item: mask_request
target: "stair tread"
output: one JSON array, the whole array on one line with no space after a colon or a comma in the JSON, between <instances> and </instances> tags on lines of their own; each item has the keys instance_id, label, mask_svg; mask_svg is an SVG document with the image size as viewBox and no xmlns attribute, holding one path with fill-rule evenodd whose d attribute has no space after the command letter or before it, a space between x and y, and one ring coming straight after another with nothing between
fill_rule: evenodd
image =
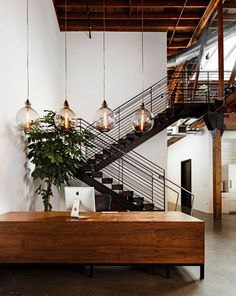
<instances>
[{"instance_id":1,"label":"stair tread","mask_svg":"<svg viewBox=\"0 0 236 296\"><path fill-rule=\"evenodd\" d=\"M142 197L133 197L133 201L137 201L142 200L140 201L144 202L144 198Z\"/></svg>"},{"instance_id":2,"label":"stair tread","mask_svg":"<svg viewBox=\"0 0 236 296\"><path fill-rule=\"evenodd\" d=\"M133 196L134 192L132 191L130 191L126 190L128 191L123 191L122 194L122 196L128 197Z\"/></svg>"},{"instance_id":3,"label":"stair tread","mask_svg":"<svg viewBox=\"0 0 236 296\"><path fill-rule=\"evenodd\" d=\"M102 178L102 183L105 184L110 184L114 181L112 180L114 179L110 178L105 177L107 178Z\"/></svg>"},{"instance_id":4,"label":"stair tread","mask_svg":"<svg viewBox=\"0 0 236 296\"><path fill-rule=\"evenodd\" d=\"M122 138L118 140L119 143L124 146L128 145L130 142L127 138Z\"/></svg>"},{"instance_id":5,"label":"stair tread","mask_svg":"<svg viewBox=\"0 0 236 296\"><path fill-rule=\"evenodd\" d=\"M100 177L100 179L103 175L103 173L101 172L95 172L91 175L94 177Z\"/></svg>"},{"instance_id":6,"label":"stair tread","mask_svg":"<svg viewBox=\"0 0 236 296\"><path fill-rule=\"evenodd\" d=\"M104 148L103 150L103 154L110 155L111 154L111 150L107 148Z\"/></svg>"},{"instance_id":7,"label":"stair tread","mask_svg":"<svg viewBox=\"0 0 236 296\"><path fill-rule=\"evenodd\" d=\"M143 209L148 211L152 211L154 209L154 205L155 204L146 202L144 203L143 204Z\"/></svg>"},{"instance_id":8,"label":"stair tread","mask_svg":"<svg viewBox=\"0 0 236 296\"><path fill-rule=\"evenodd\" d=\"M104 155L100 153L96 153L98 154L95 154L95 158L99 159L97 158L102 159L103 159Z\"/></svg>"},{"instance_id":9,"label":"stair tread","mask_svg":"<svg viewBox=\"0 0 236 296\"><path fill-rule=\"evenodd\" d=\"M123 189L123 185L121 184L113 184L112 187L113 190L122 190Z\"/></svg>"},{"instance_id":10,"label":"stair tread","mask_svg":"<svg viewBox=\"0 0 236 296\"><path fill-rule=\"evenodd\" d=\"M95 164L96 160L92 158L90 159L88 159L87 162L88 166L90 164Z\"/></svg>"},{"instance_id":11,"label":"stair tread","mask_svg":"<svg viewBox=\"0 0 236 296\"><path fill-rule=\"evenodd\" d=\"M81 169L83 171L90 171L94 168L92 166L87 164L88 165L84 165Z\"/></svg>"}]
</instances>

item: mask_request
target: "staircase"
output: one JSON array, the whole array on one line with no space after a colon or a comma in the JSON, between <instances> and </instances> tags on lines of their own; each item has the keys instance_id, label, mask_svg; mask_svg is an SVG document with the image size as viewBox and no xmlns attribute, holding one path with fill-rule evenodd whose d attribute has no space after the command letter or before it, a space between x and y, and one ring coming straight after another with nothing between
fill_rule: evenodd
<instances>
[{"instance_id":1,"label":"staircase","mask_svg":"<svg viewBox=\"0 0 236 296\"><path fill-rule=\"evenodd\" d=\"M87 162L77 173L77 178L89 185L95 187L96 190L102 193L111 195L113 202L119 205L122 209L133 210L165 210L165 195L166 187L179 194L174 187L185 189L166 179L164 169L158 166L134 151L132 150L181 118L193 117L198 118L209 111L215 111L223 102L218 100L218 72L207 72L191 73L183 71L174 78L176 87L171 90L172 79L165 78L155 84L114 110L117 121L115 128L108 133L101 133L91 124L82 119L79 120L79 127L82 132L90 133L93 137L90 147L83 147ZM133 114L140 106L141 100L143 100L147 109L149 109L154 114L154 127L149 131L145 133L137 133L133 131L131 123ZM230 72L225 74L229 76Z\"/></svg>"},{"instance_id":2,"label":"staircase","mask_svg":"<svg viewBox=\"0 0 236 296\"><path fill-rule=\"evenodd\" d=\"M80 118L79 125L81 132L90 133L93 137L89 147L82 147L84 153L88 162L78 171L77 178L89 185L95 187L95 189L102 193L111 195L113 201L124 209L133 210L165 210L165 171L161 168L143 157L139 154L133 151L127 154L119 148L125 144L115 142L111 144L109 143L116 141L107 134L98 132L94 126ZM128 141L135 141L135 137Z\"/></svg>"}]
</instances>

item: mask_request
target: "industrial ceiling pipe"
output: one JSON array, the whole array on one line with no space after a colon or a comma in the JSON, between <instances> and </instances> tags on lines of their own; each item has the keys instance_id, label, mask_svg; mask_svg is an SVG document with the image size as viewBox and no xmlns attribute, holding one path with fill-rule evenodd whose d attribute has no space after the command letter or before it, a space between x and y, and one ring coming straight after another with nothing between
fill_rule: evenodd
<instances>
[{"instance_id":1,"label":"industrial ceiling pipe","mask_svg":"<svg viewBox=\"0 0 236 296\"><path fill-rule=\"evenodd\" d=\"M173 67L184 63L198 56L200 52L201 42L202 41L198 41L198 42L191 46L185 49L180 53L174 56L168 58L167 63L167 67ZM213 46L217 46L218 38L217 31L209 35L209 38L208 38L204 48L204 51L206 51L213 47ZM228 39L231 37L236 36L236 23L232 23L234 24L227 26L224 30L224 40Z\"/></svg>"}]
</instances>

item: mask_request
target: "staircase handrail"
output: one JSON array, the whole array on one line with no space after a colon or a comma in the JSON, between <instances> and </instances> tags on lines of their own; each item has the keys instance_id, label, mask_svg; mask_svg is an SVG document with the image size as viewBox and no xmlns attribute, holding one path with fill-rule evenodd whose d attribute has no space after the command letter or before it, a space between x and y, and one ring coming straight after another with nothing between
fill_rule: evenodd
<instances>
[{"instance_id":1,"label":"staircase handrail","mask_svg":"<svg viewBox=\"0 0 236 296\"><path fill-rule=\"evenodd\" d=\"M195 200L195 196L194 193L193 193L185 188L177 184L165 177L165 181L169 182L170 183L175 186L181 190L182 190L191 195L191 209L190 213L192 216L193 205ZM178 193L175 206L175 212L177 209L179 198L179 191ZM167 185L169 189L170 189L176 192L176 191L171 188Z\"/></svg>"},{"instance_id":2,"label":"staircase handrail","mask_svg":"<svg viewBox=\"0 0 236 296\"><path fill-rule=\"evenodd\" d=\"M132 101L141 96L142 96L142 94L147 92L147 91L152 89L154 87L160 84L164 81L167 80L167 76L163 78L157 82L153 84L143 91L142 91L127 101L123 103L119 106L114 109L113 111L116 113L116 111L123 107L124 106L128 104Z\"/></svg>"},{"instance_id":3,"label":"staircase handrail","mask_svg":"<svg viewBox=\"0 0 236 296\"><path fill-rule=\"evenodd\" d=\"M139 164L141 164L141 163L130 156L132 153L143 159L147 162L156 167L156 169L161 171L164 172L166 171L160 166L154 163L148 159L144 157L140 154L135 151L129 152L129 154L126 153L115 146L114 145L114 144L118 144L118 141L110 136L109 134L102 133L102 132L97 130L94 125L89 123L85 120L81 118L77 118L78 122L83 122L88 126L86 127L91 128L95 131L101 136L104 136L108 138L113 141L113 144L110 144L110 147L112 147L112 149L116 150L116 152L131 159L132 162L133 160ZM142 164L143 167L150 171L150 168ZM158 173L159 177L161 177L161 174ZM96 135L97 137L99 136L97 135ZM80 128L80 125L79 126Z\"/></svg>"},{"instance_id":4,"label":"staircase handrail","mask_svg":"<svg viewBox=\"0 0 236 296\"><path fill-rule=\"evenodd\" d=\"M112 172L113 176L111 176L119 181L119 176L118 178L115 172L119 174L122 173L122 183L130 187L141 195L140 187L139 185L147 186L148 191L150 192L150 196L145 195L147 201L149 200L156 204L157 208L159 205L159 209L165 209L165 196L164 183L163 179L165 176L165 172L163 169L162 175L159 171L157 177L155 172L146 167L144 168L144 164L131 157L120 150L114 146L115 152L111 151L111 153L115 154L119 153L123 158L122 163L124 160L125 166L125 173L123 176L123 163L122 166L122 172L120 169L119 163L115 162L111 163L106 166L104 170ZM94 135L95 139L100 141L92 142L90 148L95 156L98 151L96 150L100 149L101 142L104 143L104 138L101 138L102 132L99 136L97 133ZM79 126L81 131L88 131L87 128L91 124L86 124L86 121L80 118L80 122ZM160 201L160 195L163 196L164 201ZM113 169L112 171L109 167L110 164ZM134 185L135 179L138 184ZM90 129L89 132L93 134ZM104 158L103 161L107 161Z\"/></svg>"},{"instance_id":5,"label":"staircase handrail","mask_svg":"<svg viewBox=\"0 0 236 296\"><path fill-rule=\"evenodd\" d=\"M169 108L171 104L176 102L171 100L171 90L168 89L168 85L174 78L165 77L152 85L142 92L132 98L115 109L114 110L115 113L119 113L122 108L124 112L120 116L119 125L115 129L117 130L104 135L96 129L93 123L91 125L85 121L89 128L93 130L97 137L102 135L103 138L109 139L109 146L123 157L128 157L133 161L140 164L150 172L154 171L159 179L163 178L162 174L164 174L164 181L170 181L165 176L165 170L159 166L135 151L129 152L128 155L120 149L114 145L119 143L117 139L113 136L116 131L119 140L120 139L119 134L120 130L125 127L127 131L128 124L128 120L130 120L132 114L136 111L141 97L144 97L144 101L147 100L153 104L156 109L155 110L159 112L167 107L167 103L170 103ZM194 95L197 102L209 102L210 98L216 99L218 91L218 86L214 83L212 86L213 93L212 94L209 88L211 84L210 78L215 75L218 75L218 71L198 71L198 75L203 74L204 79L200 76L197 85L203 85L207 80L208 90L203 97L200 93L195 93L197 86L193 84L194 83L193 74L197 72L181 71L180 83L180 87L177 87L177 92L183 96L181 103L185 102L185 96L187 99L186 103L194 99L190 96ZM171 181L173 185L191 194L192 204L194 200L194 194L186 189ZM189 84L189 78L193 82L190 88ZM135 102L133 107L131 106L131 102ZM125 118L125 122L120 123ZM230 73L229 71L225 71L225 73Z\"/></svg>"},{"instance_id":6,"label":"staircase handrail","mask_svg":"<svg viewBox=\"0 0 236 296\"><path fill-rule=\"evenodd\" d=\"M157 174L158 178L163 180L164 182L164 186L177 193L173 188L169 187L166 183L167 182L171 183L172 185L190 194L192 198L191 199L191 215L192 213L192 209L195 197L195 195L191 192L187 190L187 189L168 179L165 175L165 170L156 164L149 160L145 158L144 158L146 162L146 160L155 168L162 169L164 174L163 175L159 174L161 173L155 172L154 173ZM137 165L142 165L142 167L145 167L146 166L142 163L131 157L124 152L118 148L114 146L110 145L115 151L122 155L126 157L132 161L132 162L135 161ZM95 131L101 134L99 135L104 135L114 140L114 139L110 137L110 136L99 131L92 125L85 120L81 118L78 119L79 122L83 122L85 123L87 127L91 127L92 129L97 130ZM153 176L153 171L149 169L151 168L146 167L147 170L152 174L151 176L155 179L153 180L158 180ZM178 202L179 198L179 194L178 194L176 203L175 210L177 209ZM135 154L141 157L143 157L141 155L136 152L135 153ZM99 137L97 134L96 137ZM80 124L79 127L81 126Z\"/></svg>"}]
</instances>

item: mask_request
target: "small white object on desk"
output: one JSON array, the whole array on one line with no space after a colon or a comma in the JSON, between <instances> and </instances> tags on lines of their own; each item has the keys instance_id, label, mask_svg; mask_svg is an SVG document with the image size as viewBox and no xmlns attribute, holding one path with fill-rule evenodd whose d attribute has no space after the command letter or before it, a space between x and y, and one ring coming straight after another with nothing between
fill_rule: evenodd
<instances>
[{"instance_id":1,"label":"small white object on desk","mask_svg":"<svg viewBox=\"0 0 236 296\"><path fill-rule=\"evenodd\" d=\"M80 221L80 219L87 219L91 217L89 216L84 216L80 215L77 217Z\"/></svg>"},{"instance_id":2,"label":"small white object on desk","mask_svg":"<svg viewBox=\"0 0 236 296\"><path fill-rule=\"evenodd\" d=\"M116 214L120 212L117 211L102 211L102 214Z\"/></svg>"}]
</instances>

